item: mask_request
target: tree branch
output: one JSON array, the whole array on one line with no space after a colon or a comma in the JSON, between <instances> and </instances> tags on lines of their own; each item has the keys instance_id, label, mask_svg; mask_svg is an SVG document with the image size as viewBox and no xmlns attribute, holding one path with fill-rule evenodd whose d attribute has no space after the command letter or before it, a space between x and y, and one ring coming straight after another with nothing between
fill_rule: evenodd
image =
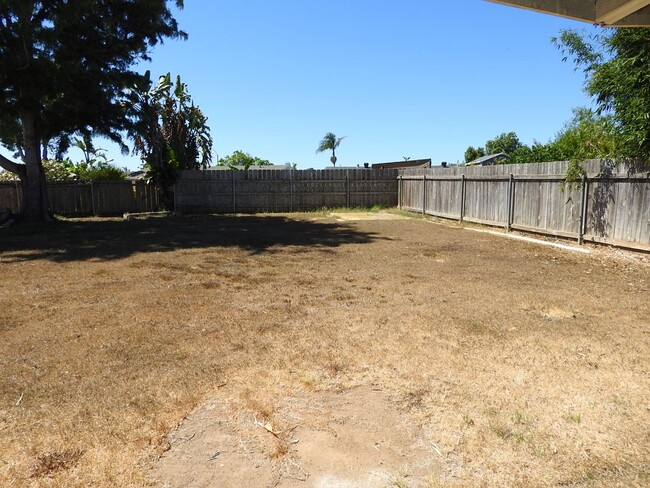
<instances>
[{"instance_id":1,"label":"tree branch","mask_svg":"<svg viewBox=\"0 0 650 488\"><path fill-rule=\"evenodd\" d=\"M21 179L21 180L25 178L26 173L26 169L24 164L15 163L5 157L0 153L0 167L10 172L18 175Z\"/></svg>"}]
</instances>

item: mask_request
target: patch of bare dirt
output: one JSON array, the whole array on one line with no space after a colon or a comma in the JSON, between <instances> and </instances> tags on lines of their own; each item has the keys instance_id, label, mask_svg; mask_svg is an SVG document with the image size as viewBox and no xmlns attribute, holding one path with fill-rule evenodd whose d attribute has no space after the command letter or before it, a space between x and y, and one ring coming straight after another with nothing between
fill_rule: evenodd
<instances>
[{"instance_id":1,"label":"patch of bare dirt","mask_svg":"<svg viewBox=\"0 0 650 488\"><path fill-rule=\"evenodd\" d=\"M352 221L377 220L398 220L407 219L408 217L403 214L392 212L383 211L375 212L364 212L347 211L343 212L333 212L328 214L339 222Z\"/></svg>"},{"instance_id":2,"label":"patch of bare dirt","mask_svg":"<svg viewBox=\"0 0 650 488\"><path fill-rule=\"evenodd\" d=\"M194 412L170 438L170 448L156 466L153 476L160 485L169 488L218 486L223 488L247 486L251 488L275 486L283 488L310 486L336 488L368 488L403 483L409 486L422 486L439 467L437 448L423 429L382 391L378 387L362 386L342 392L299 392L282 400L279 413L272 423L257 417L254 412L234 408L226 399L214 399Z\"/></svg>"}]
</instances>

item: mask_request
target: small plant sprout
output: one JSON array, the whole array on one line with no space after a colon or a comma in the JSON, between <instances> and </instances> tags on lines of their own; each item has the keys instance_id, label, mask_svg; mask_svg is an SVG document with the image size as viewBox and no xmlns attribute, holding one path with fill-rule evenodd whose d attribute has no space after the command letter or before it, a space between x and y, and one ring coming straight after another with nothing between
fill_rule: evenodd
<instances>
[{"instance_id":1,"label":"small plant sprout","mask_svg":"<svg viewBox=\"0 0 650 488\"><path fill-rule=\"evenodd\" d=\"M462 417L462 421L465 426L470 426L474 425L474 422L472 418L467 414L463 414Z\"/></svg>"},{"instance_id":2,"label":"small plant sprout","mask_svg":"<svg viewBox=\"0 0 650 488\"><path fill-rule=\"evenodd\" d=\"M516 410L513 416L513 422L517 425L529 426L531 422L531 419L524 413L518 410Z\"/></svg>"},{"instance_id":3,"label":"small plant sprout","mask_svg":"<svg viewBox=\"0 0 650 488\"><path fill-rule=\"evenodd\" d=\"M579 424L581 423L581 415L578 413L569 413L566 417L567 421Z\"/></svg>"}]
</instances>

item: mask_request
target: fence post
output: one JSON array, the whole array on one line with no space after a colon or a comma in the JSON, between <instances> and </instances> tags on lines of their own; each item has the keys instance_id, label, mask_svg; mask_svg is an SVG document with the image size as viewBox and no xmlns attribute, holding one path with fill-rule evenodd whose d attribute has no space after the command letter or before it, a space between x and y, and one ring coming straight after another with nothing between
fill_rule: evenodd
<instances>
[{"instance_id":1,"label":"fence post","mask_svg":"<svg viewBox=\"0 0 650 488\"><path fill-rule=\"evenodd\" d=\"M21 211L21 199L19 193L19 186L18 181L15 181L15 188L17 207L17 213L20 213Z\"/></svg>"},{"instance_id":2,"label":"fence post","mask_svg":"<svg viewBox=\"0 0 650 488\"><path fill-rule=\"evenodd\" d=\"M233 206L233 213L236 213L236 195L235 176L235 171L237 170L231 169L232 177L232 186Z\"/></svg>"},{"instance_id":3,"label":"fence post","mask_svg":"<svg viewBox=\"0 0 650 488\"><path fill-rule=\"evenodd\" d=\"M506 221L507 219L506 227L506 231L509 232L512 230L513 211L513 204L514 200L513 196L514 184L514 175L511 173L509 176L508 192L507 197L507 214Z\"/></svg>"},{"instance_id":4,"label":"fence post","mask_svg":"<svg viewBox=\"0 0 650 488\"><path fill-rule=\"evenodd\" d=\"M461 191L460 212L460 216L459 220L461 224L462 223L464 218L465 210L465 205L466 183L466 179L464 174L462 175L461 176Z\"/></svg>"},{"instance_id":5,"label":"fence post","mask_svg":"<svg viewBox=\"0 0 650 488\"><path fill-rule=\"evenodd\" d=\"M423 174L422 180L423 184L422 204L422 215L426 214L425 213L426 203L426 174Z\"/></svg>"},{"instance_id":6,"label":"fence post","mask_svg":"<svg viewBox=\"0 0 650 488\"><path fill-rule=\"evenodd\" d=\"M92 179L90 182L91 202L92 215L95 216L96 216L95 200L94 193L94 187Z\"/></svg>"},{"instance_id":7,"label":"fence post","mask_svg":"<svg viewBox=\"0 0 650 488\"><path fill-rule=\"evenodd\" d=\"M402 175L399 175L398 178L398 207L401 211L402 207L402 183L403 179Z\"/></svg>"},{"instance_id":8,"label":"fence post","mask_svg":"<svg viewBox=\"0 0 650 488\"><path fill-rule=\"evenodd\" d=\"M346 207L350 209L350 187L349 170L346 169Z\"/></svg>"},{"instance_id":9,"label":"fence post","mask_svg":"<svg viewBox=\"0 0 650 488\"><path fill-rule=\"evenodd\" d=\"M581 182L581 199L579 219L578 242L579 246L583 244L586 225L587 202L588 198L588 181L587 176L583 174Z\"/></svg>"},{"instance_id":10,"label":"fence post","mask_svg":"<svg viewBox=\"0 0 650 488\"><path fill-rule=\"evenodd\" d=\"M290 194L290 212L293 212L293 170L291 167L289 170Z\"/></svg>"}]
</instances>

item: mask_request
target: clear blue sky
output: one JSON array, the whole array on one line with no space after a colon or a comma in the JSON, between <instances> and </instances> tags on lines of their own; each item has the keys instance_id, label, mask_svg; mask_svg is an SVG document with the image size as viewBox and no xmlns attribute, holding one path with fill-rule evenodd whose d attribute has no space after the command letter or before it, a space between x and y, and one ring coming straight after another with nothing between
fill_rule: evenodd
<instances>
[{"instance_id":1,"label":"clear blue sky","mask_svg":"<svg viewBox=\"0 0 650 488\"><path fill-rule=\"evenodd\" d=\"M140 71L151 70L153 77L168 72L181 75L195 101L208 117L214 141L214 154L221 157L240 149L278 164L297 163L299 168L321 168L329 165L329 153L314 154L318 143L327 131L346 138L336 153L342 166L413 158L431 158L434 164L461 161L468 145L478 146L502 132L515 131L524 143L549 140L571 117L573 107L592 105L582 90L583 75L566 62L550 40L563 28L595 29L586 24L477 0L434 1L430 0L215 0L186 0L184 10L177 13L179 24L189 35L189 41L168 41L152 51L153 62L141 64ZM102 141L117 165L138 169L139 159L124 156Z\"/></svg>"}]
</instances>

